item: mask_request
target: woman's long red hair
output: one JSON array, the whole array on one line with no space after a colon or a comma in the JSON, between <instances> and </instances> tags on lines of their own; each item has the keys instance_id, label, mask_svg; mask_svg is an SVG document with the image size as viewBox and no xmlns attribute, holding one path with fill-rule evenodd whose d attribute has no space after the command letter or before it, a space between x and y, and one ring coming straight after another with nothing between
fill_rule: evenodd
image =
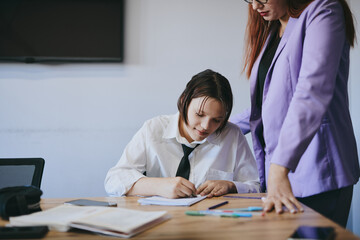
<instances>
[{"instance_id":1,"label":"woman's long red hair","mask_svg":"<svg viewBox=\"0 0 360 240\"><path fill-rule=\"evenodd\" d=\"M257 12L252 9L252 5L249 3L248 21L246 30L245 51L244 64L243 71L245 71L248 78L250 77L252 68L263 47L268 36L270 32L279 28L280 24L278 20L274 21L265 21ZM346 37L349 42L351 46L354 46L356 36L352 13L346 1L347 0L337 0L341 3L344 13L346 28ZM313 0L288 0L288 13L290 17L294 18L298 18L304 10Z\"/></svg>"}]
</instances>

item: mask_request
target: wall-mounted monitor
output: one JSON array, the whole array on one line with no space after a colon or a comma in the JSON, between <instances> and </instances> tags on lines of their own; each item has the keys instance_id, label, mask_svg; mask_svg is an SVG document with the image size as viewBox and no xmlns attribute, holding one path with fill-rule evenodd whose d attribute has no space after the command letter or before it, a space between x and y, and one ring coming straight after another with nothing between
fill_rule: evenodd
<instances>
[{"instance_id":1,"label":"wall-mounted monitor","mask_svg":"<svg viewBox=\"0 0 360 240\"><path fill-rule=\"evenodd\" d=\"M64 62L119 62L123 61L124 33L124 0L0 0L0 61L41 62L47 61Z\"/></svg>"}]
</instances>

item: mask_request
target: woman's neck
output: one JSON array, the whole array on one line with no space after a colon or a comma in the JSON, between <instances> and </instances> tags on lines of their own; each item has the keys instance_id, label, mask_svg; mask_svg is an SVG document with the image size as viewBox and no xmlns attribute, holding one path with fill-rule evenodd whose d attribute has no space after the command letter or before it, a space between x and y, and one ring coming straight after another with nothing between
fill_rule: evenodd
<instances>
[{"instance_id":1,"label":"woman's neck","mask_svg":"<svg viewBox=\"0 0 360 240\"><path fill-rule=\"evenodd\" d=\"M286 15L279 19L281 25L280 26L279 33L279 37L282 37L284 33L289 19L289 15L287 13Z\"/></svg>"}]
</instances>

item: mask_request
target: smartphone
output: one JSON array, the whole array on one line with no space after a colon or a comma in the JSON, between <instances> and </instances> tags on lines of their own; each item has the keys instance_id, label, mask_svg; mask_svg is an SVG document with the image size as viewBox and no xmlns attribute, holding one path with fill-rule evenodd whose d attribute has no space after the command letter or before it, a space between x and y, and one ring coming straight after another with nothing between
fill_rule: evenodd
<instances>
[{"instance_id":1,"label":"smartphone","mask_svg":"<svg viewBox=\"0 0 360 240\"><path fill-rule=\"evenodd\" d=\"M308 239L317 240L329 240L334 239L335 235L335 229L332 227L326 227L306 226L299 226L296 230L288 239L289 240L296 240L303 239L310 240Z\"/></svg>"},{"instance_id":2,"label":"smartphone","mask_svg":"<svg viewBox=\"0 0 360 240\"><path fill-rule=\"evenodd\" d=\"M45 236L48 231L48 227L46 226L33 226L29 227L0 227L0 239L14 239L33 238L41 238Z\"/></svg>"},{"instance_id":3,"label":"smartphone","mask_svg":"<svg viewBox=\"0 0 360 240\"><path fill-rule=\"evenodd\" d=\"M76 199L78 200L73 200L65 202L65 204L68 204L82 206L99 206L112 207L116 207L117 205L117 203L114 203L102 201L91 200L85 199Z\"/></svg>"}]
</instances>

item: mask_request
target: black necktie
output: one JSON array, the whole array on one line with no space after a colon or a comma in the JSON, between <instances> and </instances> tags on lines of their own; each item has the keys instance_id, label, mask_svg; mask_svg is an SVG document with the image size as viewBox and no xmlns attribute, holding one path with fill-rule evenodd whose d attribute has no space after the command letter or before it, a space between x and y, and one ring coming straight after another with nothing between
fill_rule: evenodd
<instances>
[{"instance_id":1,"label":"black necktie","mask_svg":"<svg viewBox=\"0 0 360 240\"><path fill-rule=\"evenodd\" d=\"M190 165L188 157L190 154L198 145L197 145L193 148L187 147L186 145L182 144L182 148L183 148L184 155L182 158L177 171L176 176L178 176L182 177L186 179L189 179L190 171Z\"/></svg>"}]
</instances>

